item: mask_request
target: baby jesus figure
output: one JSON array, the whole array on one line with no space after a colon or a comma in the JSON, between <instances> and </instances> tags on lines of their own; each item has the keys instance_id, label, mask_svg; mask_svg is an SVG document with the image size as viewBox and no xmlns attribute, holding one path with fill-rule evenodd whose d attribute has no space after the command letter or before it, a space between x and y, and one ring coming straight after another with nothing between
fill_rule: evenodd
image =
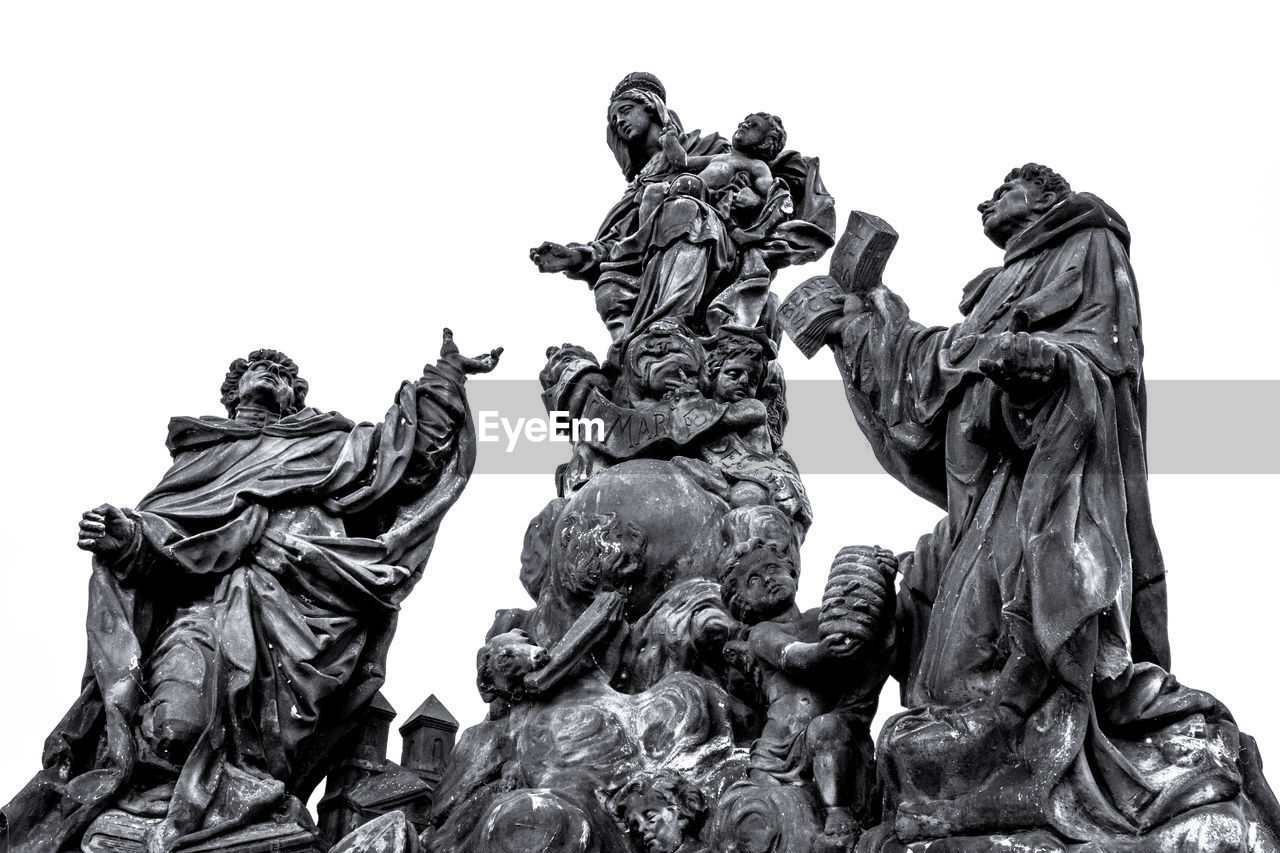
<instances>
[{"instance_id":1,"label":"baby jesus figure","mask_svg":"<svg viewBox=\"0 0 1280 853\"><path fill-rule=\"evenodd\" d=\"M732 149L724 153L706 156L689 156L674 133L670 131L664 132L659 141L665 157L674 170L695 174L701 185L686 178L678 178L670 183L670 193L700 195L703 188L711 201L727 198L731 209L751 211L758 210L772 191L774 177L769 165L781 152L785 145L786 135L780 117L762 112L749 115L740 123L732 138Z\"/></svg>"}]
</instances>

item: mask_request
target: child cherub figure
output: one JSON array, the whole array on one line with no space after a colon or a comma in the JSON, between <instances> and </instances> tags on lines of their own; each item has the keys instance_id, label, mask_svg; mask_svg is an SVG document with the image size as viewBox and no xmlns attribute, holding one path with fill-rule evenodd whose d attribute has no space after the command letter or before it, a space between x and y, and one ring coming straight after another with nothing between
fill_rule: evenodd
<instances>
[{"instance_id":1,"label":"child cherub figure","mask_svg":"<svg viewBox=\"0 0 1280 853\"><path fill-rule=\"evenodd\" d=\"M621 399L628 405L638 408L655 403L684 399L705 402L710 398L727 406L719 416L718 427L722 430L748 431L767 423L767 413L763 404L730 387L743 384L743 379L727 379L723 353L716 362L717 370L714 385L708 370L711 361L704 346L684 324L665 319L653 322L627 349L621 385ZM734 370L753 374L746 377L746 386L758 385L758 375L763 370L762 351L757 344L754 355L761 365L748 364L752 356L745 354L732 366ZM715 340L731 337L742 338L742 334L726 331ZM754 340L747 338L745 344L752 345Z\"/></svg>"},{"instance_id":2,"label":"child cherub figure","mask_svg":"<svg viewBox=\"0 0 1280 853\"><path fill-rule=\"evenodd\" d=\"M700 458L718 468L733 485L727 500L733 507L772 503L806 526L812 518L805 490L792 460L774 442L770 406L759 398L770 359L777 355L774 346L762 329L722 326L713 338L703 341L710 347L707 363L709 394L713 400L730 406L726 420L733 428L714 434L701 445Z\"/></svg>"},{"instance_id":3,"label":"child cherub figure","mask_svg":"<svg viewBox=\"0 0 1280 853\"><path fill-rule=\"evenodd\" d=\"M741 244L762 233L791 213L791 199L784 182L775 180L769 165L782 151L786 141L785 129L777 116L762 112L749 115L740 123L733 136L730 151L714 155L689 156L673 128L666 128L658 140L664 157L675 176L648 183L644 188L640 208L641 220L646 220L670 197L692 196L710 204L729 222L735 242Z\"/></svg>"},{"instance_id":4,"label":"child cherub figure","mask_svg":"<svg viewBox=\"0 0 1280 853\"><path fill-rule=\"evenodd\" d=\"M609 804L616 818L628 831L631 836L641 842L648 853L705 853L709 849L698 840L708 809L705 798L701 791L675 770L661 769L653 772L642 772L633 777L610 798Z\"/></svg>"},{"instance_id":5,"label":"child cherub figure","mask_svg":"<svg viewBox=\"0 0 1280 853\"><path fill-rule=\"evenodd\" d=\"M771 192L774 179L769 163L777 157L785 145L786 135L780 117L759 111L745 117L734 132L731 151L711 156L688 156L674 132L664 132L659 141L664 155L673 168L679 171L696 173L710 195L732 187L737 187L734 207L757 209Z\"/></svg>"},{"instance_id":6,"label":"child cherub figure","mask_svg":"<svg viewBox=\"0 0 1280 853\"><path fill-rule=\"evenodd\" d=\"M854 812L869 808L875 773L869 729L880 689L888 675L887 645L892 637L886 617L892 605L892 582L868 585L858 594L867 600L850 605L873 614L884 629L873 640L847 630L823 632L818 608L801 613L795 602L799 570L798 547L790 520L774 507L754 506L731 510L725 520L725 545L720 561L721 594L732 616L747 626L746 640L727 643L725 653L732 663L752 670L768 704L766 723L751 750L748 773L755 784L802 784L810 774L825 812L824 835L836 839L849 838L857 827ZM871 552L870 573L878 571L874 549L846 549L836 561L859 559Z\"/></svg>"}]
</instances>

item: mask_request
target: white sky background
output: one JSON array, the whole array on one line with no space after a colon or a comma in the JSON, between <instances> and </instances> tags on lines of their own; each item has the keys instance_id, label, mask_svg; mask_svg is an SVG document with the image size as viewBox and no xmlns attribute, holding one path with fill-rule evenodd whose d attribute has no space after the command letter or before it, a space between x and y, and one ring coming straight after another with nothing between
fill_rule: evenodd
<instances>
[{"instance_id":1,"label":"white sky background","mask_svg":"<svg viewBox=\"0 0 1280 853\"><path fill-rule=\"evenodd\" d=\"M1272 246L1278 232L1275 14L1258 4L1140 6L991 4L782 4L579 6L463 4L442 12L420 4L246 3L24 3L0 6L0 279L7 295L3 347L5 472L0 633L5 687L0 712L0 799L7 800L38 767L42 740L76 696L86 654L83 626L88 557L74 547L79 513L104 501L132 505L166 470L165 425L171 414L220 414L218 387L229 360L263 345L287 351L312 383L310 403L360 419L380 419L398 383L435 358L441 325L452 325L464 351L505 345L501 378L534 378L547 345L572 339L603 352L608 341L583 284L535 273L526 250L542 240L588 240L625 184L603 140L608 94L623 74L640 68L658 73L686 127L729 132L745 113L767 109L785 119L791 148L818 155L842 220L852 207L883 215L903 235L885 277L924 322L954 323L961 285L1001 256L983 237L974 208L1013 165L1035 159L1110 202L1129 221L1144 313L1149 379L1280 379L1273 353L1280 307ZM1174 670L1183 681L1219 695L1280 767L1274 672L1277 477L1155 476L1150 488L1170 575ZM516 579L524 525L554 493L550 470L542 477L477 476L444 524L424 580L405 605L384 692L403 717L433 691L468 725L484 712L473 685L473 655L496 608L529 604ZM805 548L804 599L816 605L830 558L840 545L875 542L904 551L939 515L885 476L809 476L817 520ZM1275 424L1232 410L1206 442L1274 441ZM829 355L806 362L788 343L782 357L790 378L835 378ZM780 274L781 293L826 264ZM849 415L847 441L863 441Z\"/></svg>"}]
</instances>

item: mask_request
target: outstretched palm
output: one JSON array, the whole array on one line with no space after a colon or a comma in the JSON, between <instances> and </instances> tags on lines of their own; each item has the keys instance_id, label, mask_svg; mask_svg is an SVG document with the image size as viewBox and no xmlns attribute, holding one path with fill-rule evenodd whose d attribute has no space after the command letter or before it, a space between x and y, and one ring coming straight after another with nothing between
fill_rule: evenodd
<instances>
[{"instance_id":1,"label":"outstretched palm","mask_svg":"<svg viewBox=\"0 0 1280 853\"><path fill-rule=\"evenodd\" d=\"M452 329L446 328L443 331L441 353L442 358L452 358L458 365L464 374L472 375L490 372L496 367L504 348L500 347L495 348L484 354L474 357L462 356L454 341Z\"/></svg>"}]
</instances>

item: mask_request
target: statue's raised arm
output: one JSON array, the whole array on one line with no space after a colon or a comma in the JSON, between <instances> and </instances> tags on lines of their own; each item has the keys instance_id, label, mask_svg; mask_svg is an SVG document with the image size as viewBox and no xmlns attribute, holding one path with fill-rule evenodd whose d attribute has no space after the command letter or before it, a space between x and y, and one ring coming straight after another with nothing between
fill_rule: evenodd
<instances>
[{"instance_id":1,"label":"statue's raised arm","mask_svg":"<svg viewBox=\"0 0 1280 853\"><path fill-rule=\"evenodd\" d=\"M221 390L228 417L174 418L167 438L174 465L132 510L104 504L83 514L77 544L94 555L89 604L89 670L82 695L48 740L43 769L4 810L7 851L81 850L81 843L144 839L147 851L166 853L187 838L257 833L273 844L310 836L302 805L331 764L333 748L353 727L380 686L400 603L419 578L444 513L455 503L475 464L475 437L464 387L467 375L493 370L502 349L464 358L446 329L440 359L417 380L403 383L382 423L359 423L306 406L307 385L291 358L267 348L232 362Z\"/></svg>"}]
</instances>

